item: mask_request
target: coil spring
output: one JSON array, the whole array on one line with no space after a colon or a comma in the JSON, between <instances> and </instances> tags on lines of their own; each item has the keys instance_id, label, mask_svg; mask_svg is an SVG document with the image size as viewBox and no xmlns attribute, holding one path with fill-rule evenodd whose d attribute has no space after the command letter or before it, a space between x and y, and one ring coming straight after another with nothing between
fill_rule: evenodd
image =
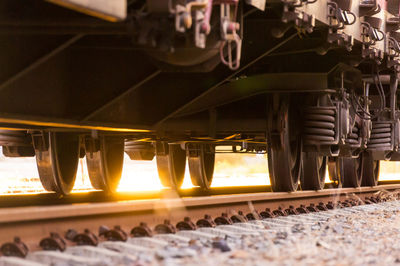
<instances>
[{"instance_id":1,"label":"coil spring","mask_svg":"<svg viewBox=\"0 0 400 266\"><path fill-rule=\"evenodd\" d=\"M392 124L387 122L373 122L372 125L372 129L371 136L367 144L368 149L369 148L379 148L391 146L392 136Z\"/></svg>"},{"instance_id":2,"label":"coil spring","mask_svg":"<svg viewBox=\"0 0 400 266\"><path fill-rule=\"evenodd\" d=\"M328 107L310 107L304 110L304 125L303 138L305 144L318 144L322 142L327 143L335 141L335 109Z\"/></svg>"},{"instance_id":3,"label":"coil spring","mask_svg":"<svg viewBox=\"0 0 400 266\"><path fill-rule=\"evenodd\" d=\"M359 132L360 132L359 128L355 125L352 129L352 132L347 135L346 142L347 143L351 145L355 145L359 144Z\"/></svg>"}]
</instances>

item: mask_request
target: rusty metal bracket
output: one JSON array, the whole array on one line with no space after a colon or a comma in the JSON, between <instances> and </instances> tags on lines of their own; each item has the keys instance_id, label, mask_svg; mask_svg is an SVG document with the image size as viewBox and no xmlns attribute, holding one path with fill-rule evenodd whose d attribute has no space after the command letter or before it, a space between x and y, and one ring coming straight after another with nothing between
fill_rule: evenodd
<instances>
[{"instance_id":1,"label":"rusty metal bracket","mask_svg":"<svg viewBox=\"0 0 400 266\"><path fill-rule=\"evenodd\" d=\"M58 233L52 232L50 233L50 237L43 238L40 242L39 244L42 249L45 250L55 250L64 251L66 248L66 242Z\"/></svg>"},{"instance_id":2,"label":"rusty metal bracket","mask_svg":"<svg viewBox=\"0 0 400 266\"><path fill-rule=\"evenodd\" d=\"M152 230L148 227L146 223L141 222L139 226L134 227L131 231L131 235L135 237L149 237L153 236L153 234Z\"/></svg>"},{"instance_id":3,"label":"rusty metal bracket","mask_svg":"<svg viewBox=\"0 0 400 266\"><path fill-rule=\"evenodd\" d=\"M299 214L295 208L293 207L295 206L290 205L289 208L288 208L284 211L289 215L297 215Z\"/></svg>"},{"instance_id":4,"label":"rusty metal bracket","mask_svg":"<svg viewBox=\"0 0 400 266\"><path fill-rule=\"evenodd\" d=\"M157 234L172 234L176 233L177 230L176 229L171 223L170 220L164 220L164 222L165 223L156 225L155 229L154 229Z\"/></svg>"},{"instance_id":5,"label":"rusty metal bracket","mask_svg":"<svg viewBox=\"0 0 400 266\"><path fill-rule=\"evenodd\" d=\"M361 23L362 27L362 38L363 44L367 46L374 45L377 41L381 41L385 39L386 34L382 31L377 28L376 28L368 22L363 22Z\"/></svg>"},{"instance_id":6,"label":"rusty metal bracket","mask_svg":"<svg viewBox=\"0 0 400 266\"><path fill-rule=\"evenodd\" d=\"M218 225L228 225L233 224L233 221L228 217L227 213L222 213L221 216L218 217L214 219L215 224Z\"/></svg>"},{"instance_id":7,"label":"rusty metal bracket","mask_svg":"<svg viewBox=\"0 0 400 266\"><path fill-rule=\"evenodd\" d=\"M378 49L371 47L363 47L362 52L362 56L364 59L368 59L373 60L376 64L380 65L384 57L384 52Z\"/></svg>"},{"instance_id":8,"label":"rusty metal bracket","mask_svg":"<svg viewBox=\"0 0 400 266\"><path fill-rule=\"evenodd\" d=\"M349 10L349 7L339 6L338 3L334 2L335 1L331 1L327 3L328 11L328 15L329 25L331 28L340 29L344 29L345 26L354 24L356 21L356 15Z\"/></svg>"},{"instance_id":9,"label":"rusty metal bracket","mask_svg":"<svg viewBox=\"0 0 400 266\"><path fill-rule=\"evenodd\" d=\"M210 0L195 0L189 2L184 5L177 5L175 8L175 26L177 31L180 32L185 32L186 30L191 28L193 24L193 21L192 12L202 10L204 13L208 6L212 5L212 1Z\"/></svg>"},{"instance_id":10,"label":"rusty metal bracket","mask_svg":"<svg viewBox=\"0 0 400 266\"><path fill-rule=\"evenodd\" d=\"M271 208L266 208L265 211L260 212L260 215L263 219L268 218L274 218L275 216L271 210L269 209Z\"/></svg>"},{"instance_id":11,"label":"rusty metal bracket","mask_svg":"<svg viewBox=\"0 0 400 266\"><path fill-rule=\"evenodd\" d=\"M127 241L128 236L126 232L122 230L120 226L116 225L113 229L103 228L105 227L100 228L99 232L99 236L103 237L109 241L123 241L123 242Z\"/></svg>"},{"instance_id":12,"label":"rusty metal bracket","mask_svg":"<svg viewBox=\"0 0 400 266\"><path fill-rule=\"evenodd\" d=\"M246 213L246 217L248 221L261 220L262 218L260 214L259 214L257 210L255 210L251 212L247 214Z\"/></svg>"},{"instance_id":13,"label":"rusty metal bracket","mask_svg":"<svg viewBox=\"0 0 400 266\"><path fill-rule=\"evenodd\" d=\"M231 216L231 219L233 223L243 223L248 221L248 220L245 215L244 215L242 211L238 211L238 213Z\"/></svg>"},{"instance_id":14,"label":"rusty metal bracket","mask_svg":"<svg viewBox=\"0 0 400 266\"><path fill-rule=\"evenodd\" d=\"M226 65L232 70L236 70L240 68L241 55L242 39L238 32L239 32L241 26L240 23L236 22L236 18L238 11L238 2L240 1L234 0L228 1L221 1L220 8L220 26L221 38L222 42L220 46L220 54L221 62ZM232 13L231 6L235 9ZM227 57L224 55L227 54Z\"/></svg>"},{"instance_id":15,"label":"rusty metal bracket","mask_svg":"<svg viewBox=\"0 0 400 266\"><path fill-rule=\"evenodd\" d=\"M354 40L353 36L343 33L345 32L340 32L334 31L331 29L329 29L329 32L327 38L327 42L330 44L334 44L338 46L338 47L342 47L346 48L346 50L350 52L351 51L354 44Z\"/></svg>"},{"instance_id":16,"label":"rusty metal bracket","mask_svg":"<svg viewBox=\"0 0 400 266\"><path fill-rule=\"evenodd\" d=\"M302 205L299 206L301 207L296 208L296 211L300 214L305 214L309 213L309 211L306 207L306 206L302 204Z\"/></svg>"},{"instance_id":17,"label":"rusty metal bracket","mask_svg":"<svg viewBox=\"0 0 400 266\"><path fill-rule=\"evenodd\" d=\"M367 16L372 16L380 12L381 11L381 7L377 0L362 0L359 5L360 15L360 16L364 16L369 15Z\"/></svg>"},{"instance_id":18,"label":"rusty metal bracket","mask_svg":"<svg viewBox=\"0 0 400 266\"><path fill-rule=\"evenodd\" d=\"M399 44L400 38L400 33L395 31L391 31L388 35L390 36L387 39L387 67L389 68L393 68L397 73L400 69L400 42Z\"/></svg>"},{"instance_id":19,"label":"rusty metal bracket","mask_svg":"<svg viewBox=\"0 0 400 266\"><path fill-rule=\"evenodd\" d=\"M26 244L22 242L20 238L19 237L15 237L13 241L14 242L8 242L4 244L0 247L1 254L5 256L10 256L19 257L23 258L27 256L29 250Z\"/></svg>"},{"instance_id":20,"label":"rusty metal bracket","mask_svg":"<svg viewBox=\"0 0 400 266\"><path fill-rule=\"evenodd\" d=\"M369 59L374 61L378 64L380 64L384 57L384 52L380 50L373 47L378 41L383 41L386 37L385 33L379 29L382 23L382 19L374 17L365 16L364 20L361 24L361 29L362 43L363 43L362 48L362 58Z\"/></svg>"},{"instance_id":21,"label":"rusty metal bracket","mask_svg":"<svg viewBox=\"0 0 400 266\"><path fill-rule=\"evenodd\" d=\"M90 231L89 229L85 229L83 233L77 233L76 231L72 230L68 230L65 237L67 237L65 238L72 241L78 245L84 245L97 246L99 241L98 240L97 236L91 232Z\"/></svg>"},{"instance_id":22,"label":"rusty metal bracket","mask_svg":"<svg viewBox=\"0 0 400 266\"><path fill-rule=\"evenodd\" d=\"M179 231L190 230L194 230L196 229L196 225L191 221L190 217L185 217L183 221L177 223L176 227Z\"/></svg>"},{"instance_id":23,"label":"rusty metal bracket","mask_svg":"<svg viewBox=\"0 0 400 266\"><path fill-rule=\"evenodd\" d=\"M320 210L316 207L314 203L311 203L310 205L306 207L309 212L319 212Z\"/></svg>"},{"instance_id":24,"label":"rusty metal bracket","mask_svg":"<svg viewBox=\"0 0 400 266\"><path fill-rule=\"evenodd\" d=\"M296 7L298 7L302 6L303 1L302 0L300 4L294 4L293 1L283 0L282 0L284 4L282 16L281 20L285 23L289 23L292 22L299 31L304 31L308 33L312 33L313 29L315 26L315 17L312 15L296 10ZM283 31L282 35L282 37L284 33Z\"/></svg>"},{"instance_id":25,"label":"rusty metal bracket","mask_svg":"<svg viewBox=\"0 0 400 266\"><path fill-rule=\"evenodd\" d=\"M200 219L196 222L196 226L199 228L207 227L211 227L212 228L216 226L216 223L212 220L211 216L206 214L204 217L205 218Z\"/></svg>"},{"instance_id":26,"label":"rusty metal bracket","mask_svg":"<svg viewBox=\"0 0 400 266\"><path fill-rule=\"evenodd\" d=\"M319 202L319 203L316 207L321 211L327 211L328 209L325 203L321 202Z\"/></svg>"},{"instance_id":27,"label":"rusty metal bracket","mask_svg":"<svg viewBox=\"0 0 400 266\"><path fill-rule=\"evenodd\" d=\"M192 28L193 28L194 32L194 42L196 47L201 48L206 48L206 43L207 37L211 30L210 21L212 12L213 0L196 0L188 2L184 5L177 5L174 10L175 16L175 28L177 32L183 33Z\"/></svg>"},{"instance_id":28,"label":"rusty metal bracket","mask_svg":"<svg viewBox=\"0 0 400 266\"><path fill-rule=\"evenodd\" d=\"M337 2L331 1L327 3L328 12L329 30L327 38L327 42L330 44L335 44L340 47L345 47L350 52L354 43L353 37L343 32L346 25L351 25L356 22L356 18L355 14L349 11L349 6L345 6L343 5L339 6Z\"/></svg>"},{"instance_id":29,"label":"rusty metal bracket","mask_svg":"<svg viewBox=\"0 0 400 266\"><path fill-rule=\"evenodd\" d=\"M400 27L400 18L398 15L394 17L387 18L386 23L386 32L396 32Z\"/></svg>"}]
</instances>

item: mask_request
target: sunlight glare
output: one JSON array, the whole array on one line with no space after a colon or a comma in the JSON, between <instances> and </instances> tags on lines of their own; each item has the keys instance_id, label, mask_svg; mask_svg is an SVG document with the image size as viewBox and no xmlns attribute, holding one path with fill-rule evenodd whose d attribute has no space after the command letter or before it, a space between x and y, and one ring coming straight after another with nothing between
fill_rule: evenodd
<instances>
[{"instance_id":1,"label":"sunlight glare","mask_svg":"<svg viewBox=\"0 0 400 266\"><path fill-rule=\"evenodd\" d=\"M214 176L212 187L270 185L267 167L267 158L265 154L245 154L217 153ZM44 193L45 191L41 185L34 157L20 158L7 158L1 155L0 158L0 178L2 186L0 188L0 194L21 194ZM124 161L124 167L121 180L117 192L156 191L160 191L163 187L158 177L156 163L156 159L149 161L133 161L125 154ZM86 163L86 159L84 158L79 162L75 186L73 192L74 193L89 191L93 191L88 175ZM381 169L380 180L398 180L400 171L400 162L393 162L381 161ZM187 164L184 182L181 189L189 189L193 188ZM331 182L327 173L326 175L326 182Z\"/></svg>"}]
</instances>

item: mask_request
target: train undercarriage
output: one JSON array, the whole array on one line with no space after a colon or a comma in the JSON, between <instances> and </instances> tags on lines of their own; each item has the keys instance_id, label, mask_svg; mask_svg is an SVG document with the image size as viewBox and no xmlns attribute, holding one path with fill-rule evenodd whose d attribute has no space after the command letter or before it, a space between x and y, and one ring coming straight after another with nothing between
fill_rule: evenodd
<instances>
[{"instance_id":1,"label":"train undercarriage","mask_svg":"<svg viewBox=\"0 0 400 266\"><path fill-rule=\"evenodd\" d=\"M385 0L247 0L173 0L167 1L149 0L115 1L125 7L124 17L102 14L111 22L66 9L80 0L41 1L24 1L2 0L0 4L0 31L2 68L0 72L0 140L4 155L10 157L35 157L44 189L63 195L69 194L73 187L79 159L86 157L90 179L94 188L110 192L116 191L123 168L124 152L133 160L156 160L159 176L163 186L178 190L182 183L187 163L193 184L207 190L212 182L215 158L219 146L229 147L231 153L267 153L269 174L273 191L319 190L324 188L326 169L337 187L377 186L380 160L400 161L400 103L397 98L400 63L399 1ZM93 15L93 1L86 1L87 6L77 8Z\"/></svg>"}]
</instances>

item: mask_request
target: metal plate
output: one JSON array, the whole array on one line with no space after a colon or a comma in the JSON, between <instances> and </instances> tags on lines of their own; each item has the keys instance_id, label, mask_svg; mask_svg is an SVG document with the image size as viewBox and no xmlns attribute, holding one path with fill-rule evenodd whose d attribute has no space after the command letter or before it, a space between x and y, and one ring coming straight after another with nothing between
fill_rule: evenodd
<instances>
[{"instance_id":1,"label":"metal plate","mask_svg":"<svg viewBox=\"0 0 400 266\"><path fill-rule=\"evenodd\" d=\"M63 6L86 14L98 17L102 19L114 22L124 20L127 14L127 0L111 0L113 1L107 0L46 0L49 2Z\"/></svg>"}]
</instances>

